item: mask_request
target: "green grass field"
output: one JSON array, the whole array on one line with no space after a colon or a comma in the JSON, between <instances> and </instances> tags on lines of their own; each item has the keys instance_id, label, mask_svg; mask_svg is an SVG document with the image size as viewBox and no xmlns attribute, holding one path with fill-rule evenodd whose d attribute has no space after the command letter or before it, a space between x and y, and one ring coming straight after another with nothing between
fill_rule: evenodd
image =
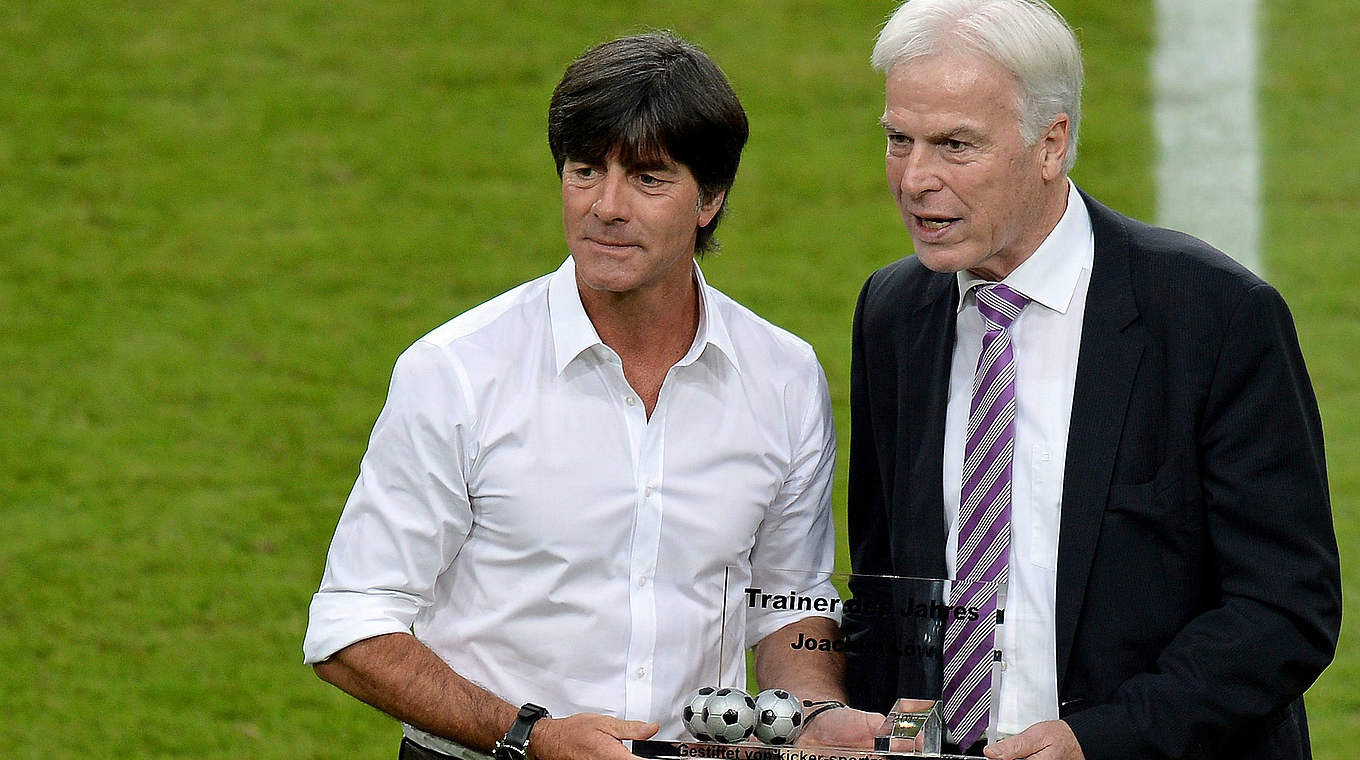
<instances>
[{"instance_id":1,"label":"green grass field","mask_svg":"<svg viewBox=\"0 0 1360 760\"><path fill-rule=\"evenodd\" d=\"M361 2L49 2L14 0L0 11L0 481L0 757L392 758L398 737L395 723L319 682L300 661L307 605L397 354L415 338L459 311L555 266L563 258L556 177L543 135L547 98L565 63L589 45L626 32L668 27L706 47L729 73L749 112L753 133L720 235L725 250L704 263L711 282L816 345L829 376L845 442L850 312L864 276L910 250L882 180L881 81L865 62L874 36L894 1L766 0L565 3ZM1292 304L1323 410L1338 533L1345 563L1348 619L1337 661L1308 696L1318 758L1348 757L1360 728L1360 554L1360 302L1354 257L1360 250L1360 92L1354 85L1360 7L1331 0L1264 2L1261 100L1267 272ZM1146 218L1155 209L1147 56L1154 42L1151 2L1058 1L1081 36L1088 63L1087 111L1076 181L1118 209Z\"/></svg>"}]
</instances>

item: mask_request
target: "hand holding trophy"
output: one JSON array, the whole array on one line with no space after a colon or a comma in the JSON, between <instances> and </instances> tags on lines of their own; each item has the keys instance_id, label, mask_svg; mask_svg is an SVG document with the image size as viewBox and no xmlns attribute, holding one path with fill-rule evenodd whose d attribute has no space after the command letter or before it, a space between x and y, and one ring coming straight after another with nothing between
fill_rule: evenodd
<instances>
[{"instance_id":1,"label":"hand holding trophy","mask_svg":"<svg viewBox=\"0 0 1360 760\"><path fill-rule=\"evenodd\" d=\"M824 613L838 623L776 645L790 668L759 671L782 678L804 671L842 673L845 659L853 656L893 674L896 694L886 695L884 714L861 711L833 699L803 701L793 692L798 677L771 684L753 697L739 687L717 685L745 682L746 673L727 673L691 693L676 711L689 737L634 742L634 753L645 758L727 758L731 760L794 760L811 757L832 757L847 760L886 760L909 757L942 757L947 745L944 692L946 627L952 622L986 617L990 611L954 604L969 589L947 580L754 568L749 576L736 578L726 586L719 646L739 648L752 637L768 644L768 638L747 635L747 613L752 610ZM814 696L839 691L822 684L809 692Z\"/></svg>"}]
</instances>

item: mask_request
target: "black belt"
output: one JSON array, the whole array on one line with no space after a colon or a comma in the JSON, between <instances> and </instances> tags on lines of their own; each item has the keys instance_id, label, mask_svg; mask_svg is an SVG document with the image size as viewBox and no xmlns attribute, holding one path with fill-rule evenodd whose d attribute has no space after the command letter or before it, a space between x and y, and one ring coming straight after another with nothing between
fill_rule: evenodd
<instances>
[{"instance_id":1,"label":"black belt","mask_svg":"<svg viewBox=\"0 0 1360 760\"><path fill-rule=\"evenodd\" d=\"M453 756L425 747L403 736L399 754L399 760L459 760Z\"/></svg>"}]
</instances>

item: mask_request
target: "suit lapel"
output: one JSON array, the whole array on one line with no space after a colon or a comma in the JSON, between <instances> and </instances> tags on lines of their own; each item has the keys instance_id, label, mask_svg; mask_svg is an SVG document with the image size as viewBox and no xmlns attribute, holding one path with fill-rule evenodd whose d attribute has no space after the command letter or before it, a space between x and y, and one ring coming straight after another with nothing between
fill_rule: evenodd
<instances>
[{"instance_id":1,"label":"suit lapel","mask_svg":"<svg viewBox=\"0 0 1360 760\"><path fill-rule=\"evenodd\" d=\"M899 378L898 430L905 433L901 444L907 455L898 459L900 471L896 480L900 492L894 501L908 506L906 520L895 521L910 533L898 544L900 567L912 568L913 573L927 577L944 577L947 572L944 549L947 537L944 524L942 455L953 349L956 330L957 292L956 277L952 275L933 275L928 285L927 296L903 324Z\"/></svg>"},{"instance_id":2,"label":"suit lapel","mask_svg":"<svg viewBox=\"0 0 1360 760\"><path fill-rule=\"evenodd\" d=\"M1128 233L1122 218L1082 193L1092 219L1095 252L1083 323L1068 440L1061 513L1055 621L1058 684L1060 695L1084 598L1085 589L1100 530L1115 459L1135 375L1145 344L1144 334L1136 323L1138 315L1130 273Z\"/></svg>"}]
</instances>

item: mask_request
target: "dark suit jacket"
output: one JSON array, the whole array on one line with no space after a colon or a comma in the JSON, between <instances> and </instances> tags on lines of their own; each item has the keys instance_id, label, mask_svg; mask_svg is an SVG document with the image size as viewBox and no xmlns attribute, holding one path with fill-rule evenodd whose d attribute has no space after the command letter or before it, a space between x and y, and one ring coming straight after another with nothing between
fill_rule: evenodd
<instances>
[{"instance_id":1,"label":"dark suit jacket","mask_svg":"<svg viewBox=\"0 0 1360 760\"><path fill-rule=\"evenodd\" d=\"M1311 756L1301 695L1332 658L1340 624L1339 562L1329 503L1320 418L1289 311L1275 289L1198 239L1124 218L1083 195L1092 219L1095 251L1079 352L1061 510L1055 623L1060 711L1090 758L1213 757L1301 758ZM932 272L908 257L873 273L861 292L854 323L848 528L853 568L856 573L945 577L942 489L942 447L958 297L955 276ZM850 655L852 703L882 712L896 693L899 675L878 659Z\"/></svg>"}]
</instances>

